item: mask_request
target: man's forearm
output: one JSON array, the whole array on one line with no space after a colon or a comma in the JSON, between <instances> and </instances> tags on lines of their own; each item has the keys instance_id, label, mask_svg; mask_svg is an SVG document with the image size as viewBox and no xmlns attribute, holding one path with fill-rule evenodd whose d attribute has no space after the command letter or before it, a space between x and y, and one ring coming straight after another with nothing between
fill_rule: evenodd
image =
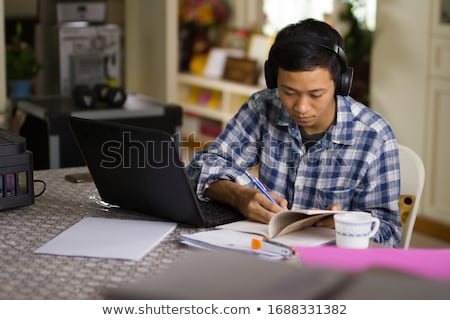
<instances>
[{"instance_id":1,"label":"man's forearm","mask_svg":"<svg viewBox=\"0 0 450 320\"><path fill-rule=\"evenodd\" d=\"M208 189L205 191L205 195L212 200L226 204L231 206L237 209L239 202L239 196L246 187L238 184L232 181L226 180L218 180L210 185Z\"/></svg>"}]
</instances>

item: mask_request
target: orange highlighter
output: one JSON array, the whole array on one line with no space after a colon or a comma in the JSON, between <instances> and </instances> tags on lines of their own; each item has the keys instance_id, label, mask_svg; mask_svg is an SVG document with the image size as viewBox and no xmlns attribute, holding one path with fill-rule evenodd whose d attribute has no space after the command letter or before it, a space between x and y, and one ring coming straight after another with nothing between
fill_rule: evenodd
<instances>
[{"instance_id":1,"label":"orange highlighter","mask_svg":"<svg viewBox=\"0 0 450 320\"><path fill-rule=\"evenodd\" d=\"M281 255L285 257L290 257L294 255L295 253L294 249L287 245L282 244L277 242L271 241L267 239L260 239L252 238L251 244L251 248L257 250L259 250L270 253L277 254Z\"/></svg>"}]
</instances>

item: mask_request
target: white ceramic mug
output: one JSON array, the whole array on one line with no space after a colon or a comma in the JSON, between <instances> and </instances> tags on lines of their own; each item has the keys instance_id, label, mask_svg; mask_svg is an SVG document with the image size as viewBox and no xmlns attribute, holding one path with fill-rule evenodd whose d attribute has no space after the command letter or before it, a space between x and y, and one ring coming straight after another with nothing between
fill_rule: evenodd
<instances>
[{"instance_id":1,"label":"white ceramic mug","mask_svg":"<svg viewBox=\"0 0 450 320\"><path fill-rule=\"evenodd\" d=\"M380 224L379 219L366 212L358 212L341 213L335 214L334 218L336 233L336 244L338 247L349 248L357 248L361 249L369 247L369 239L378 231Z\"/></svg>"}]
</instances>

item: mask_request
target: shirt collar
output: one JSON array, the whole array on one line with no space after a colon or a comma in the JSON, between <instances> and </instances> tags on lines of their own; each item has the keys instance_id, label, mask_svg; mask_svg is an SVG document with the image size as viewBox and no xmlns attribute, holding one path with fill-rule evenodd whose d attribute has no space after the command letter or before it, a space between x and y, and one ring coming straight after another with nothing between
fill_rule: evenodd
<instances>
[{"instance_id":1,"label":"shirt collar","mask_svg":"<svg viewBox=\"0 0 450 320\"><path fill-rule=\"evenodd\" d=\"M278 108L279 112L277 124L279 126L289 126L289 125L292 121L292 120L283 105L280 98L279 97L278 90L276 90L275 93L276 96L274 102L275 106Z\"/></svg>"},{"instance_id":2,"label":"shirt collar","mask_svg":"<svg viewBox=\"0 0 450 320\"><path fill-rule=\"evenodd\" d=\"M289 115L285 108L282 105L281 107L278 122L277 124L280 126L289 126L289 125L292 121L292 120Z\"/></svg>"},{"instance_id":3,"label":"shirt collar","mask_svg":"<svg viewBox=\"0 0 450 320\"><path fill-rule=\"evenodd\" d=\"M331 126L332 137L331 138L334 143L341 144L351 145L354 143L353 138L353 129L354 125L353 116L351 108L351 104L346 97L340 96L338 94L337 98L337 120L335 124Z\"/></svg>"}]
</instances>

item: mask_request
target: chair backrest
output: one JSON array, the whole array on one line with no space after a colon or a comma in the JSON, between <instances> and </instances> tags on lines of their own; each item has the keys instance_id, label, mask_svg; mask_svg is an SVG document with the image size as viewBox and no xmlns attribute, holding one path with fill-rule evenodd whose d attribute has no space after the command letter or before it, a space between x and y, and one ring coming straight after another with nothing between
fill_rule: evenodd
<instances>
[{"instance_id":1,"label":"chair backrest","mask_svg":"<svg viewBox=\"0 0 450 320\"><path fill-rule=\"evenodd\" d=\"M405 196L413 196L413 205L407 214L402 215L403 226L402 231L401 248L408 249L410 244L412 234L419 206L425 180L425 171L422 159L418 155L418 154L411 149L403 145L399 145L399 152L400 170L401 182L400 193L403 198L401 201L405 199ZM407 205L411 199L406 198Z\"/></svg>"}]
</instances>

